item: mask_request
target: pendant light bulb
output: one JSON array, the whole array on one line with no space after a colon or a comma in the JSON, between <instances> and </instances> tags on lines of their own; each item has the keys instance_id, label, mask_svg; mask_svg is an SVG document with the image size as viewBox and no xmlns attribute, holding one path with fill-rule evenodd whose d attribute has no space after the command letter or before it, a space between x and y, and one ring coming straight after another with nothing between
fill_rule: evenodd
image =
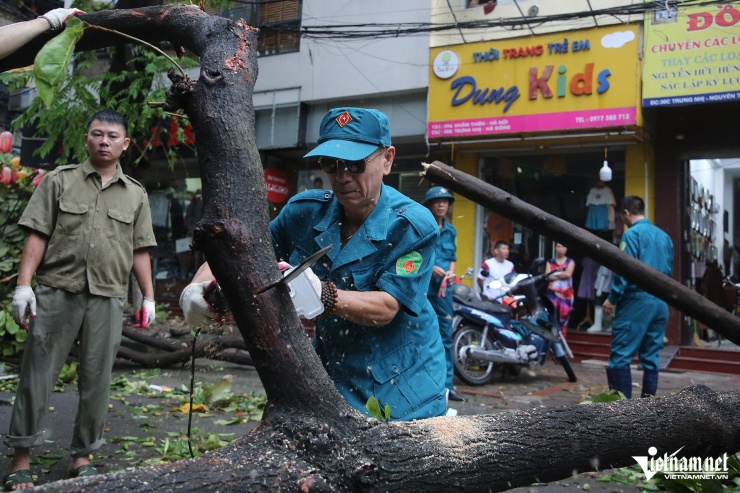
<instances>
[{"instance_id":1,"label":"pendant light bulb","mask_svg":"<svg viewBox=\"0 0 740 493\"><path fill-rule=\"evenodd\" d=\"M607 158L607 149L605 146L605 153L603 165L599 171L599 179L604 182L611 181L612 177L612 170L609 168Z\"/></svg>"}]
</instances>

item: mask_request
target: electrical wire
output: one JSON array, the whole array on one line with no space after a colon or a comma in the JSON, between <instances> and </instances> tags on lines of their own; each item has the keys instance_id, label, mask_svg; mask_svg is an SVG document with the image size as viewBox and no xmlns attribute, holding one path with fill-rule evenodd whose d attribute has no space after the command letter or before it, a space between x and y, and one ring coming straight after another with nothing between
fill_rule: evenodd
<instances>
[{"instance_id":1,"label":"electrical wire","mask_svg":"<svg viewBox=\"0 0 740 493\"><path fill-rule=\"evenodd\" d=\"M642 15L655 10L663 10L667 6L672 9L707 6L728 2L724 0L660 0L656 1L600 9L521 18L517 17L507 18L479 19L446 23L427 23L423 22L407 23L371 23L349 24L328 24L302 25L298 22L268 26L271 31L300 35L302 38L325 39L338 39L387 38L464 30L481 30L494 28L515 29L550 22L564 22L588 18ZM240 3L251 3L242 1L236 0Z\"/></svg>"}]
</instances>

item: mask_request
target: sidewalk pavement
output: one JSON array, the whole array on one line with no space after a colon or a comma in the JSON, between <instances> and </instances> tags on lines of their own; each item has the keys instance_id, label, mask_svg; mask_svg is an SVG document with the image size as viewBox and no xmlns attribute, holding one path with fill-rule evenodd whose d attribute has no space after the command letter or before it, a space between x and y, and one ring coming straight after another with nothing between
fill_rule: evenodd
<instances>
[{"instance_id":1,"label":"sidewalk pavement","mask_svg":"<svg viewBox=\"0 0 740 493\"><path fill-rule=\"evenodd\" d=\"M450 402L460 415L471 415L547 406L564 406L577 404L583 400L606 390L605 362L587 361L572 365L579 381L571 384L562 368L549 360L546 365L524 370L517 376L496 374L493 383L477 387L459 384L456 389L466 398L466 402ZM153 437L157 444L175 434L185 435L187 428L187 414L168 412L173 405L146 396L132 395L125 398L112 398L106 435L108 442L93 459L96 466L102 473L124 469L132 464L123 458L121 442L115 442L117 437ZM64 392L53 394L50 404L55 410L47 415L46 444L33 452L49 461L44 465L32 465L33 473L38 475L37 484L44 484L66 478L71 463L65 448L69 445L77 401L75 387L67 385ZM207 360L197 360L195 381L215 383L225 375L233 375L232 390L235 394L265 393L254 368ZM658 392L659 396L671 395L688 386L702 383L717 392L740 388L740 379L735 375L698 372L661 372ZM561 492L581 489L587 483L592 491L639 492L635 486L614 483L602 484L595 482L592 475L582 474L569 480L511 490L512 492L533 493ZM254 421L244 425L224 425L223 421L234 416L215 413L200 415L196 413L193 417L193 427L208 433L232 433L239 437L255 426ZM175 388L190 387L190 368L163 369L147 383ZM114 375L130 378L133 371L150 371L125 363L115 365ZM10 405L0 405L0 432L5 433L8 428L11 411ZM135 406L162 405L162 412L136 416L132 411ZM0 462L0 478L8 473L11 449L3 445L5 459ZM138 458L158 457L154 447L137 449ZM639 393L643 373L635 369L633 376L635 395ZM12 399L12 394L0 392L0 402Z\"/></svg>"}]
</instances>

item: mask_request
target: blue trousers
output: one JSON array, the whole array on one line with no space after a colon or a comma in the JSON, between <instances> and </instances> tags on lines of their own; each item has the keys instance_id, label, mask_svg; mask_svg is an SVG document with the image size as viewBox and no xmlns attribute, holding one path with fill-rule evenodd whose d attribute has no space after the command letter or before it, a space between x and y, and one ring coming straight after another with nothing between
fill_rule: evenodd
<instances>
[{"instance_id":1,"label":"blue trousers","mask_svg":"<svg viewBox=\"0 0 740 493\"><path fill-rule=\"evenodd\" d=\"M628 367L635 354L638 354L641 366L646 370L659 370L659 356L664 344L663 343L668 316L667 304L661 300L646 293L640 293L622 298L617 305L615 316L612 322L612 337L610 355L608 363L608 368L621 368Z\"/></svg>"},{"instance_id":2,"label":"blue trousers","mask_svg":"<svg viewBox=\"0 0 740 493\"><path fill-rule=\"evenodd\" d=\"M433 295L428 295L428 298L432 305L437 316L439 325L442 342L445 352L445 356L447 368L446 383L445 387L448 389L454 389L453 383L454 367L452 348L452 333L453 303L452 290L448 288L446 296L440 297Z\"/></svg>"}]
</instances>

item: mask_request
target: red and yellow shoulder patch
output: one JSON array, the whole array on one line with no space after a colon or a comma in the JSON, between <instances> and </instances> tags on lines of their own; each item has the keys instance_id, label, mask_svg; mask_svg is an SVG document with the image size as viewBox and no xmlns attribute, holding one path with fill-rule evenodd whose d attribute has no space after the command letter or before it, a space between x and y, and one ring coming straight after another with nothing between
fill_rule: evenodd
<instances>
[{"instance_id":1,"label":"red and yellow shoulder patch","mask_svg":"<svg viewBox=\"0 0 740 493\"><path fill-rule=\"evenodd\" d=\"M418 272L422 264L423 259L419 253L415 251L413 251L399 258L396 263L396 273L399 275L412 275Z\"/></svg>"}]
</instances>

